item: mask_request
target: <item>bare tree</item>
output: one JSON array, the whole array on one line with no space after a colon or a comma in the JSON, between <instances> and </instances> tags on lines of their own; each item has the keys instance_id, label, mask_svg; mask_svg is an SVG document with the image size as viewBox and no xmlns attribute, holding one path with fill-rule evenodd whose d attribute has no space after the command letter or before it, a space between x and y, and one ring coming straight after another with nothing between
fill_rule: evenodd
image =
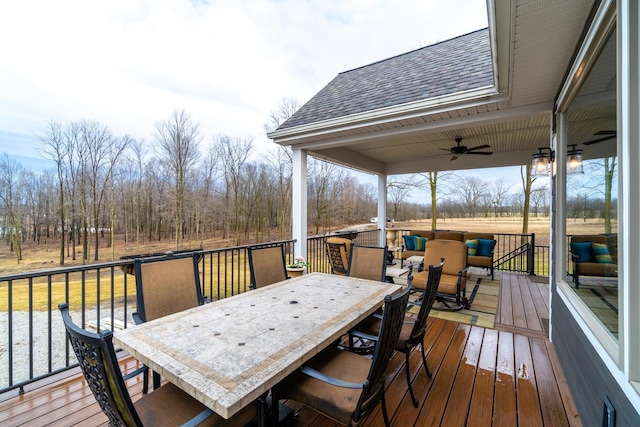
<instances>
[{"instance_id":1,"label":"bare tree","mask_svg":"<svg viewBox=\"0 0 640 427\"><path fill-rule=\"evenodd\" d=\"M300 106L298 101L292 97L283 97L275 110L270 111L268 121L262 125L266 132L270 132L275 130L298 110Z\"/></svg>"},{"instance_id":2,"label":"bare tree","mask_svg":"<svg viewBox=\"0 0 640 427\"><path fill-rule=\"evenodd\" d=\"M474 176L468 176L458 181L457 188L459 192L459 196L464 207L467 217L474 218L476 215L482 199L485 195L486 183L479 178Z\"/></svg>"},{"instance_id":3,"label":"bare tree","mask_svg":"<svg viewBox=\"0 0 640 427\"><path fill-rule=\"evenodd\" d=\"M398 218L398 211L401 204L404 203L409 194L417 188L417 184L413 175L405 175L401 176L394 176L393 179L389 180L386 187L388 199L388 203L392 205L392 217L396 219ZM378 220L384 220L383 218Z\"/></svg>"},{"instance_id":4,"label":"bare tree","mask_svg":"<svg viewBox=\"0 0 640 427\"><path fill-rule=\"evenodd\" d=\"M494 217L498 217L502 215L502 210L507 199L508 195L511 190L511 186L507 184L507 179L502 178L495 181L491 186L489 190L489 199L491 203L493 209Z\"/></svg>"},{"instance_id":5,"label":"bare tree","mask_svg":"<svg viewBox=\"0 0 640 427\"><path fill-rule=\"evenodd\" d=\"M157 143L157 152L161 162L169 172L173 182L175 202L175 225L176 233L175 238L176 250L180 249L181 242L184 238L185 199L186 193L187 177L196 164L199 157L198 146L201 138L198 124L193 122L189 114L183 110L179 111L174 110L170 118L155 124L155 133L154 138Z\"/></svg>"},{"instance_id":6,"label":"bare tree","mask_svg":"<svg viewBox=\"0 0 640 427\"><path fill-rule=\"evenodd\" d=\"M589 180L581 186L591 194L597 193L602 194L604 201L604 233L612 233L612 219L613 215L612 202L612 190L616 177L617 157L607 157L584 162L584 166L588 171Z\"/></svg>"},{"instance_id":7,"label":"bare tree","mask_svg":"<svg viewBox=\"0 0 640 427\"><path fill-rule=\"evenodd\" d=\"M345 169L335 164L311 158L313 159L309 163L309 199L311 219L315 225L315 233L319 234L321 228L326 233L331 227L332 223L333 207L337 202L342 193L343 186L345 185L346 173Z\"/></svg>"},{"instance_id":8,"label":"bare tree","mask_svg":"<svg viewBox=\"0 0 640 427\"><path fill-rule=\"evenodd\" d=\"M225 204L227 211L224 221L225 225L225 230L232 233L237 244L241 244L241 233L243 229L243 225L241 213L242 203L242 181L243 173L250 155L253 150L253 143L251 139L233 139L224 135L219 135L210 148L218 159L219 164L222 169L222 173L225 183Z\"/></svg>"},{"instance_id":9,"label":"bare tree","mask_svg":"<svg viewBox=\"0 0 640 427\"><path fill-rule=\"evenodd\" d=\"M109 189L109 183L112 178L113 172L122 154L132 139L128 136L116 139L107 127L95 121L82 121L81 126L82 144L86 154L86 177L90 199L91 219L94 231L94 260L99 261L99 244L100 238L105 228L100 220L101 211L106 193Z\"/></svg>"},{"instance_id":10,"label":"bare tree","mask_svg":"<svg viewBox=\"0 0 640 427\"><path fill-rule=\"evenodd\" d=\"M24 172L22 166L15 160L5 154L0 157L0 202L4 211L5 223L4 221L5 234L8 238L11 248L15 255L18 263L22 260L21 239L23 233L22 224L22 219L20 213L20 207L21 203L20 196L22 192L21 185L22 175Z\"/></svg>"},{"instance_id":11,"label":"bare tree","mask_svg":"<svg viewBox=\"0 0 640 427\"><path fill-rule=\"evenodd\" d=\"M438 182L444 182L444 188L446 189L448 181L455 176L452 172L443 172L433 171L428 173L418 174L423 180L418 184L420 188L426 188L429 190L431 201L431 228L436 231L437 227L437 219L438 215L437 210L438 201L447 196L449 191L439 191Z\"/></svg>"},{"instance_id":12,"label":"bare tree","mask_svg":"<svg viewBox=\"0 0 640 427\"><path fill-rule=\"evenodd\" d=\"M532 176L531 164L529 163L520 167L521 177L523 192L522 213L523 217L522 228L522 234L528 234L528 227L530 204L531 193L532 189L532 185L536 178Z\"/></svg>"},{"instance_id":13,"label":"bare tree","mask_svg":"<svg viewBox=\"0 0 640 427\"><path fill-rule=\"evenodd\" d=\"M534 217L538 218L538 215L545 205L548 204L549 194L549 190L548 185L540 185L532 188L530 198L530 205L533 211Z\"/></svg>"},{"instance_id":14,"label":"bare tree","mask_svg":"<svg viewBox=\"0 0 640 427\"><path fill-rule=\"evenodd\" d=\"M47 158L55 162L58 181L59 210L58 214L61 230L59 264L64 266L65 254L65 234L66 228L65 205L65 184L67 177L67 172L65 158L67 154L66 146L62 129L62 125L59 122L51 121L48 124L48 132L38 137L42 145L41 152L44 158Z\"/></svg>"}]
</instances>

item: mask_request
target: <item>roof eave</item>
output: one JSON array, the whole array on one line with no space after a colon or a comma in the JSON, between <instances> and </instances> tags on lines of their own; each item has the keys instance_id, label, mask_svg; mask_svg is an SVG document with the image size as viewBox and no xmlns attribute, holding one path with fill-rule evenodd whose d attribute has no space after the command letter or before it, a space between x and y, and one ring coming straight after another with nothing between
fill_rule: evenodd
<instances>
[{"instance_id":1,"label":"roof eave","mask_svg":"<svg viewBox=\"0 0 640 427\"><path fill-rule=\"evenodd\" d=\"M304 136L305 139L330 133L368 126L377 125L394 121L405 120L436 113L454 108L462 108L492 103L504 100L500 98L496 87L492 85L475 89L409 103L382 108L365 112L307 124L284 129L279 129L266 134L278 144L285 145L293 145L299 137Z\"/></svg>"}]
</instances>

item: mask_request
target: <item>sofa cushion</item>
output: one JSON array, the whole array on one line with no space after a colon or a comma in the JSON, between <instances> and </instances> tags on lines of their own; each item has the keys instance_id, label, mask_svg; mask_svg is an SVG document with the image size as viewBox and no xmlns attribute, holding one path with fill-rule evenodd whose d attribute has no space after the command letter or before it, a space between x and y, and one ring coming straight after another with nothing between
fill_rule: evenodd
<instances>
[{"instance_id":1,"label":"sofa cushion","mask_svg":"<svg viewBox=\"0 0 640 427\"><path fill-rule=\"evenodd\" d=\"M468 255L471 256L476 256L477 254L478 246L479 242L478 239L469 239L471 240L466 240L465 243L468 249Z\"/></svg>"},{"instance_id":2,"label":"sofa cushion","mask_svg":"<svg viewBox=\"0 0 640 427\"><path fill-rule=\"evenodd\" d=\"M581 263L586 262L593 262L593 258L591 248L592 242L588 241L583 242L571 242L571 253L577 257L577 262Z\"/></svg>"},{"instance_id":3,"label":"sofa cushion","mask_svg":"<svg viewBox=\"0 0 640 427\"><path fill-rule=\"evenodd\" d=\"M426 247L426 243L428 239L423 237L417 236L415 238L415 250L418 251L424 251Z\"/></svg>"},{"instance_id":4,"label":"sofa cushion","mask_svg":"<svg viewBox=\"0 0 640 427\"><path fill-rule=\"evenodd\" d=\"M591 247L592 255L595 261L599 263L605 263L609 264L612 263L612 258L609 252L607 245L598 243L592 242Z\"/></svg>"},{"instance_id":5,"label":"sofa cushion","mask_svg":"<svg viewBox=\"0 0 640 427\"><path fill-rule=\"evenodd\" d=\"M405 244L405 249L413 251L417 249L415 249L416 241L416 237L418 236L410 235L404 235L403 237Z\"/></svg>"},{"instance_id":6,"label":"sofa cushion","mask_svg":"<svg viewBox=\"0 0 640 427\"><path fill-rule=\"evenodd\" d=\"M491 257L492 256L492 252L497 241L493 240L483 239L478 239L478 244L477 251L476 255L479 256Z\"/></svg>"}]
</instances>

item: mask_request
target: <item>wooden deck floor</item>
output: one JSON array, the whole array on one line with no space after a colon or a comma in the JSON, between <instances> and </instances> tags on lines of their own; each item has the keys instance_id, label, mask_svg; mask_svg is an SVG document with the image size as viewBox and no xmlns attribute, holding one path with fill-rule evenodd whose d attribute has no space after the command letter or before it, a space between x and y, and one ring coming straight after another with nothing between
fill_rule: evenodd
<instances>
[{"instance_id":1,"label":"wooden deck floor","mask_svg":"<svg viewBox=\"0 0 640 427\"><path fill-rule=\"evenodd\" d=\"M394 354L388 374L387 407L394 426L582 426L571 397L552 345L546 338L545 323L548 318L548 286L524 276L503 273L500 304L495 329L488 329L431 318L425 342L428 363L434 377L426 377L418 350L411 353L410 364L414 390L421 405L415 409L408 396L404 372L404 354ZM14 391L0 395L0 426L40 425L63 426L107 426L106 420L76 368L26 387L26 394L19 395ZM286 402L298 412L288 426L335 426L330 420L294 402ZM382 426L382 415L379 407L365 422L365 426ZM128 382L133 399L140 398L142 384L138 378ZM128 355L122 355L121 366L125 372L136 368L137 362Z\"/></svg>"}]
</instances>

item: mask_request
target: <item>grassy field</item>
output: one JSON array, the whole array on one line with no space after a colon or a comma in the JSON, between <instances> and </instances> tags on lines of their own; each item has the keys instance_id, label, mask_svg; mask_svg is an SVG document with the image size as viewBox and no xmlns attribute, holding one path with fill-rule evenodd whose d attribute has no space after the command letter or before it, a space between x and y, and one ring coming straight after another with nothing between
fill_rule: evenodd
<instances>
[{"instance_id":1,"label":"grassy field","mask_svg":"<svg viewBox=\"0 0 640 427\"><path fill-rule=\"evenodd\" d=\"M70 278L68 286L63 282L54 282L49 293L48 283L37 283L15 282L12 288L12 304L14 310L31 307L35 310L46 310L49 305L55 308L58 302L69 300L70 303L79 303L83 294L86 301L107 300L113 298L123 300L125 294L124 283L124 274L119 269L114 276L113 286L109 275L102 278L98 287L96 277L87 277L85 288L81 290L79 276ZM51 242L47 245L25 244L23 251L23 260L19 265L6 245L0 249L0 275L13 274L48 269L58 268L58 242ZM505 218L495 219L479 218L475 219L455 219L439 220L438 229L517 234L522 232L522 220L515 218ZM174 249L174 241L146 243L137 248L128 242L116 241L113 259L117 260L122 256L143 253L163 252ZM569 221L567 223L568 234L596 234L604 232L603 220ZM535 233L537 245L549 245L549 218L531 218L528 233ZM211 239L201 242L185 242L183 249L195 249L199 248L210 249L230 246L230 242L219 239ZM430 220L418 221L395 222L394 227L398 229L430 229L431 224ZM0 311L7 311L8 291L6 283L0 285ZM101 248L102 262L111 261L111 248ZM133 276L129 276L127 295L135 295L135 284ZM69 261L64 266L82 265L80 261ZM367 224L360 227L375 228L374 224ZM32 290L32 300L28 299L30 286ZM205 290L210 285L205 282Z\"/></svg>"}]
</instances>

